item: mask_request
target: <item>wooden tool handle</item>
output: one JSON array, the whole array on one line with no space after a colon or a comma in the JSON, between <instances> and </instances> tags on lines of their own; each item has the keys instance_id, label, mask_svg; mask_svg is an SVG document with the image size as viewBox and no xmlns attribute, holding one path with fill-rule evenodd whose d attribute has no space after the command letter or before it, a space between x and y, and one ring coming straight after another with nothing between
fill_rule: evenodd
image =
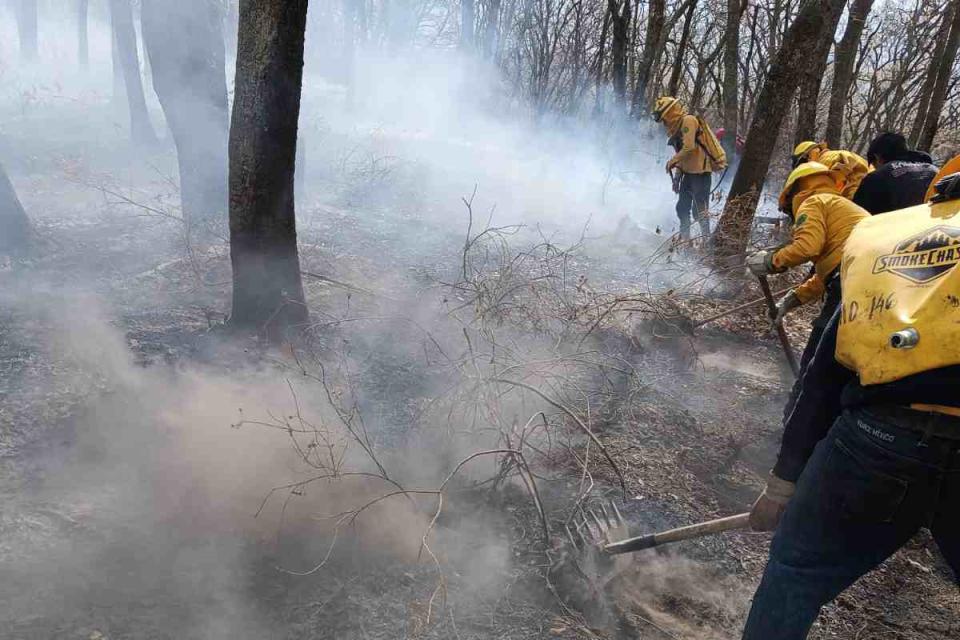
<instances>
[{"instance_id":1,"label":"wooden tool handle","mask_svg":"<svg viewBox=\"0 0 960 640\"><path fill-rule=\"evenodd\" d=\"M747 512L735 515L673 529L658 533L644 535L605 545L603 550L610 555L622 554L655 547L663 544L691 539L725 531L744 528L748 526L750 513Z\"/></svg>"},{"instance_id":2,"label":"wooden tool handle","mask_svg":"<svg viewBox=\"0 0 960 640\"><path fill-rule=\"evenodd\" d=\"M739 305L703 319L696 322L691 327L698 328L705 325L728 316L739 311L746 309L757 304L762 303L767 301L766 297L762 297ZM781 295L792 289L788 287L777 292L773 295Z\"/></svg>"},{"instance_id":3,"label":"wooden tool handle","mask_svg":"<svg viewBox=\"0 0 960 640\"><path fill-rule=\"evenodd\" d=\"M799 377L799 366L785 330L781 323L775 327L789 365L796 378ZM765 275L758 275L758 279L772 319L776 316L776 302L773 297L768 281Z\"/></svg>"}]
</instances>

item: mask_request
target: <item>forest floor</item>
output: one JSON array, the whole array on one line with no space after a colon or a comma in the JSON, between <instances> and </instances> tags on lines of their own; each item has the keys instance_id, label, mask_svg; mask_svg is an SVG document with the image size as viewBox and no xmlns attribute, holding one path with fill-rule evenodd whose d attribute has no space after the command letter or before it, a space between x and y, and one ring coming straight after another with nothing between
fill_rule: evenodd
<instances>
[{"instance_id":1,"label":"forest floor","mask_svg":"<svg viewBox=\"0 0 960 640\"><path fill-rule=\"evenodd\" d=\"M184 246L181 226L163 217L171 197L149 166L118 151L93 158L53 152L7 166L41 239L37 255L0 273L0 638L326 638L344 640L403 638L737 638L765 562L769 535L734 532L634 555L607 593L619 619L605 626L577 614L577 581L549 582L560 546L544 543L539 518L522 481L491 482L498 468L489 463L452 488L429 540L435 563L420 548L436 501L393 512L380 511L339 532L340 541L324 565L332 530L312 502L253 516L265 495L294 473L286 431L247 438L246 418L270 423L296 400L308 411L323 388L287 385L299 366L298 350L339 366L382 456L414 486L435 485L472 451L505 446L502 430L436 439L450 424L426 421L450 376L426 338L473 366L482 337L500 331L495 348L551 357L552 322L518 303L487 335L478 329L477 300L455 313L467 223L458 204L454 214L306 195L298 229L313 327L291 350L274 350L250 337L231 335L221 327L229 304L229 257L224 243ZM533 471L554 537L583 492L618 500L635 533L746 511L760 489L778 448L780 414L790 377L757 309L688 334L661 330L642 313L619 312L571 340L578 348L563 357L591 362L529 375L578 405L621 470L626 489L566 418L550 415L551 434L530 438L542 450ZM924 533L825 609L811 638L934 640L960 636L960 597L929 535ZM612 291L629 297L649 274L648 253L663 243L657 235L628 227L615 235L588 237L564 259L572 291ZM759 296L752 284L736 279L671 303L696 319ZM356 508L354 495L330 485L312 485L304 492L334 513ZM530 396L503 405L503 389L490 401L497 412L551 410ZM696 268L696 255L670 258L662 273ZM795 342L802 345L805 316L792 320ZM122 175L121 188L101 178ZM441 440L451 451L430 448Z\"/></svg>"}]
</instances>

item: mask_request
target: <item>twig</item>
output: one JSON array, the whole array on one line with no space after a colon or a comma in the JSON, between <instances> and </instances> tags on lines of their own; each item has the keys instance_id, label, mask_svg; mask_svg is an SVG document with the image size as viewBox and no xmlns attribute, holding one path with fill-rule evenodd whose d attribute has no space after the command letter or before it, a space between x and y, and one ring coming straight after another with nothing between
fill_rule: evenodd
<instances>
[{"instance_id":1,"label":"twig","mask_svg":"<svg viewBox=\"0 0 960 640\"><path fill-rule=\"evenodd\" d=\"M315 279L344 289L352 292L364 294L373 297L382 298L394 302L399 302L398 300L381 293L376 292L328 277L324 275L312 272L301 270L301 274Z\"/></svg>"},{"instance_id":2,"label":"twig","mask_svg":"<svg viewBox=\"0 0 960 640\"><path fill-rule=\"evenodd\" d=\"M714 321L728 316L734 313L761 303L766 301L765 296L726 310L720 313L698 321L692 325L692 328L698 328ZM778 296L790 291L793 287L787 287L776 292L772 295Z\"/></svg>"},{"instance_id":3,"label":"twig","mask_svg":"<svg viewBox=\"0 0 960 640\"><path fill-rule=\"evenodd\" d=\"M533 386L522 382L499 378L489 378L487 382L503 383L526 389L534 393L556 408L562 411L572 419L580 428L599 448L617 476L625 499L627 495L627 490L624 476L621 470L604 445L586 424L568 408L559 402L551 398Z\"/></svg>"}]
</instances>

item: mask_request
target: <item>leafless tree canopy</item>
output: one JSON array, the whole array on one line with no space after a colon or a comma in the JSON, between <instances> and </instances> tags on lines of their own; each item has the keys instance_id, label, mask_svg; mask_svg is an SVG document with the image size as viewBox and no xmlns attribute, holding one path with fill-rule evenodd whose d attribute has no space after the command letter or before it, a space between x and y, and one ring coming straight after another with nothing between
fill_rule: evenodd
<instances>
[{"instance_id":1,"label":"leafless tree canopy","mask_svg":"<svg viewBox=\"0 0 960 640\"><path fill-rule=\"evenodd\" d=\"M749 127L771 65L799 11L811 0L468 0L459 3L423 0L407 3L350 0L328 4L322 18L332 40L344 40L344 52L353 51L357 45L390 47L447 46L467 51L494 63L501 71L513 104L540 113L589 115L598 108L610 115L633 113L643 117L652 99L663 93L675 93L717 125L743 132ZM957 77L954 68L957 29L952 29L957 2L910 0L837 2L842 12L826 25L822 40L799 43L811 64L793 71L802 82L806 113L798 113L796 99L786 120L791 140L801 114L803 131L817 138L826 136L828 112L835 144L861 152L873 134L884 127L937 133L932 145L954 148ZM821 49L825 57L822 64L815 61Z\"/></svg>"}]
</instances>

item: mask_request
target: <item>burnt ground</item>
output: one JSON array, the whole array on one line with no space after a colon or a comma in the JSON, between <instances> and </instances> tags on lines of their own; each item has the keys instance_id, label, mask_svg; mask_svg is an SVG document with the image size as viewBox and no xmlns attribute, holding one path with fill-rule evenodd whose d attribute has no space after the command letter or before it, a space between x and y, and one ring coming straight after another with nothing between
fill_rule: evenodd
<instances>
[{"instance_id":1,"label":"burnt ground","mask_svg":"<svg viewBox=\"0 0 960 640\"><path fill-rule=\"evenodd\" d=\"M763 566L769 535L730 533L634 556L610 590L621 630L597 629L561 603L578 589L569 583L547 584L548 563L533 510L523 490L509 484L492 493L483 484L456 488L435 534L446 590L438 591L438 571L432 563L353 534L345 539L328 564L308 576L293 575L277 567L310 568L324 553L327 529L310 519L283 535L264 536L241 520L208 528L197 524L221 496L197 509L188 499L165 505L156 485L166 436L131 388L92 365L113 357L111 334L120 336L136 367L153 382L175 378L194 365L225 375L242 369L258 380L286 375L273 365L280 356L249 337L229 336L221 326L228 303L228 259L221 245L186 255L179 226L98 190L96 175L122 175L123 194L167 207L163 181L117 144L107 160L75 157L65 164L61 152L8 167L37 228L41 246L35 257L0 272L0 543L0 638L482 638L736 638ZM787 377L776 345L750 313L700 331L695 339L654 331L630 314L594 333L588 346L623 358L636 372L640 383L609 400L600 435L624 472L628 491L624 509L637 532L741 512L752 502L775 455ZM308 197L300 217L304 269L399 300L433 291L457 268L463 240L460 224L437 224L437 212ZM960 596L926 533L824 610L811 638L936 639L960 635ZM391 326L357 346L365 364L356 371L358 384L374 398L364 406L397 431L382 435L387 444L407 439L402 426L433 391L422 366L394 345L408 334ZM630 280L633 255L622 238L589 240L576 267L596 287ZM308 294L318 324L364 309L366 294L308 277ZM569 458L558 458L543 474L543 496L556 531L563 511L583 479ZM755 289L738 285L737 292L683 301L695 317L757 296ZM595 495L616 496L615 476L603 465L594 466ZM255 504L276 481L258 477L245 504ZM85 330L67 352L57 347L57 338L78 326ZM321 352L335 337L322 325L315 334ZM223 424L224 456L230 456L229 424ZM132 452L129 437L148 432ZM158 150L153 162L169 162L169 154Z\"/></svg>"}]
</instances>

